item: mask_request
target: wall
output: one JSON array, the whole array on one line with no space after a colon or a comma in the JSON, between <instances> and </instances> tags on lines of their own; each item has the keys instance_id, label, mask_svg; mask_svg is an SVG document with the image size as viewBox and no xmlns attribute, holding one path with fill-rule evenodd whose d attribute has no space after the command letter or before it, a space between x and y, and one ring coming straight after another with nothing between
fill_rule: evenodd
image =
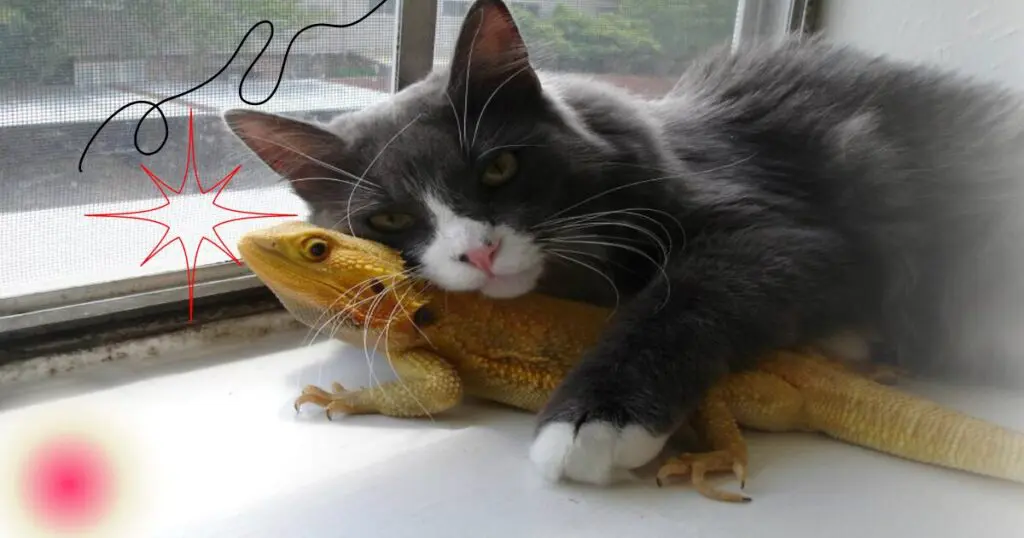
<instances>
[{"instance_id":1,"label":"wall","mask_svg":"<svg viewBox=\"0 0 1024 538\"><path fill-rule=\"evenodd\" d=\"M821 29L830 39L855 45L872 52L888 54L898 58L936 64L989 80L1006 83L1024 90L1024 0L821 0Z\"/></svg>"}]
</instances>

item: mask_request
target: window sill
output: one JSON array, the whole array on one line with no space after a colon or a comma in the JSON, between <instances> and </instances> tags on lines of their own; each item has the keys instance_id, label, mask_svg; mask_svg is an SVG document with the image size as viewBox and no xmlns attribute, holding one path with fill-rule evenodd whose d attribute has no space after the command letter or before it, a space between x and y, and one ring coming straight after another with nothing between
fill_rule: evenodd
<instances>
[{"instance_id":1,"label":"window sill","mask_svg":"<svg viewBox=\"0 0 1024 538\"><path fill-rule=\"evenodd\" d=\"M984 524L990 534L1015 535L1024 525L1020 486L911 463L813 435L750 434L752 469L747 491L756 502L739 506L709 502L684 485L659 489L648 483L605 489L543 485L525 456L534 421L529 414L474 403L433 422L362 416L327 421L313 408L294 413L292 403L302 386L337 381L354 388L368 382L367 360L362 352L333 341L305 346L309 333L279 313L226 322L186 345L167 337L151 358L145 345L122 348L125 358L36 381L7 382L0 389L0 446L20 449L27 430L38 434L60 424L103 424L91 434L115 438L128 474L135 480L129 536L337 536L481 536L604 536L623 536L640 526L651 536L812 536L827 526L829 536L931 536L936 538L969 536ZM910 388L959 409L1015 427L1024 427L1024 396L986 391L914 385ZM0 499L0 536L23 535L3 527L12 523L10 497ZM380 379L389 380L387 361L374 361ZM9 456L0 464L17 465Z\"/></svg>"}]
</instances>

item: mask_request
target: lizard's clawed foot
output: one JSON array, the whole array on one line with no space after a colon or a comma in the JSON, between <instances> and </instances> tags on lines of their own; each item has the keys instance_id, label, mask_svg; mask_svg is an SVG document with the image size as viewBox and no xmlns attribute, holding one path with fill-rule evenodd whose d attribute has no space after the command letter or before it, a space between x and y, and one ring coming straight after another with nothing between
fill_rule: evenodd
<instances>
[{"instance_id":1,"label":"lizard's clawed foot","mask_svg":"<svg viewBox=\"0 0 1024 538\"><path fill-rule=\"evenodd\" d=\"M742 490L746 480L746 458L738 456L727 450L719 450L705 453L688 453L669 459L659 470L656 478L659 486L665 482L670 477L690 475L692 484L703 496L716 500L727 502L751 502L749 497L739 494L720 490L705 482L705 475L709 472L731 472L740 481Z\"/></svg>"},{"instance_id":2,"label":"lizard's clawed foot","mask_svg":"<svg viewBox=\"0 0 1024 538\"><path fill-rule=\"evenodd\" d=\"M295 400L294 405L296 413L304 403L311 403L320 407L324 408L326 416L330 420L333 418L332 413L350 413L355 412L355 408L348 402L349 398L353 393L347 390L340 384L336 382L332 384L332 391L330 392L313 385L309 385L304 388L301 395Z\"/></svg>"}]
</instances>

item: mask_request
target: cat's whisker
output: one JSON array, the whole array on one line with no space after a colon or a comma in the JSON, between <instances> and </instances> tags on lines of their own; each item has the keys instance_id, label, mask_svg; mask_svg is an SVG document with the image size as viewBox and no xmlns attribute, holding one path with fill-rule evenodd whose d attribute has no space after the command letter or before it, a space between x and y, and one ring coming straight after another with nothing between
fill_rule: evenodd
<instances>
[{"instance_id":1,"label":"cat's whisker","mask_svg":"<svg viewBox=\"0 0 1024 538\"><path fill-rule=\"evenodd\" d=\"M370 332L370 324L376 309L383 300L384 294L376 294L374 298L367 310L363 327L363 339L362 346L368 369L368 386L372 388L380 385L380 381L377 377L373 368L374 358L376 355L376 345L371 352L368 340ZM379 343L380 334L377 339Z\"/></svg>"},{"instance_id":2,"label":"cat's whisker","mask_svg":"<svg viewBox=\"0 0 1024 538\"><path fill-rule=\"evenodd\" d=\"M313 322L312 326L320 325L320 320L327 315L333 310L333 306L343 299L348 297L348 302L326 321L316 332L310 340L310 345L315 340L327 323L336 322L341 315L348 316L348 312L354 307L353 302L368 286L372 285L374 278L370 277L358 283L350 288L349 295L341 294L329 305L323 309L323 313Z\"/></svg>"},{"instance_id":3,"label":"cat's whisker","mask_svg":"<svg viewBox=\"0 0 1024 538\"><path fill-rule=\"evenodd\" d=\"M579 214L547 219L534 226L539 227L549 224L588 218L613 214L633 212L647 212L662 215L674 221L681 226L678 220L672 215L665 211L648 207L630 207L618 209L595 211L595 212Z\"/></svg>"},{"instance_id":4,"label":"cat's whisker","mask_svg":"<svg viewBox=\"0 0 1024 538\"><path fill-rule=\"evenodd\" d=\"M541 245L552 244L552 239L558 239L566 241L589 240L606 241L610 239L609 235L595 234L574 234L576 235L555 236L537 240L537 243ZM617 241L627 242L638 246L639 247L647 244L647 242L640 239L632 238L615 237L614 239Z\"/></svg>"},{"instance_id":5,"label":"cat's whisker","mask_svg":"<svg viewBox=\"0 0 1024 538\"><path fill-rule=\"evenodd\" d=\"M546 227L540 226L532 228L540 233L560 236L564 233L605 226L627 228L638 232L649 238L652 243L658 247L661 252L663 259L668 259L673 251L674 247L672 236L667 228L656 219L635 211L627 209L622 210L598 212L574 219L565 219L560 223L554 225L550 224ZM642 225L621 220L603 219L599 218L613 214L622 214L644 219L659 227L665 236L660 236L653 231ZM685 242L685 231L677 219L672 219L678 224Z\"/></svg>"},{"instance_id":6,"label":"cat's whisker","mask_svg":"<svg viewBox=\"0 0 1024 538\"><path fill-rule=\"evenodd\" d=\"M473 134L473 136L470 142L470 148L474 147L478 131L483 117L490 102L505 85L521 73L531 68L530 62L526 62L524 66L514 72L510 75L493 90L487 99L478 115Z\"/></svg>"},{"instance_id":7,"label":"cat's whisker","mask_svg":"<svg viewBox=\"0 0 1024 538\"><path fill-rule=\"evenodd\" d=\"M410 322L413 327L427 343L429 346L433 347L433 343L429 337L415 322L413 313L407 311L401 301L397 304L401 309L403 313ZM414 284L410 281L401 283L407 286L410 292L413 288ZM408 270L401 272L402 276L406 274ZM406 295L408 295L407 291ZM405 295L403 297L404 300Z\"/></svg>"},{"instance_id":8,"label":"cat's whisker","mask_svg":"<svg viewBox=\"0 0 1024 538\"><path fill-rule=\"evenodd\" d=\"M674 223L678 229L684 246L687 240L687 234L685 228L677 218L665 211L648 208L625 208L625 209L596 212L572 217L564 217L544 222L530 229L540 234L547 233L555 233L570 230L578 224L581 228L592 222L597 222L600 217L617 214L628 215L644 219L659 227L664 232L667 245L666 257L673 252L675 247L671 234L665 225L656 219L642 213L648 212L663 216ZM622 221L608 221L606 222L622 223Z\"/></svg>"},{"instance_id":9,"label":"cat's whisker","mask_svg":"<svg viewBox=\"0 0 1024 538\"><path fill-rule=\"evenodd\" d=\"M475 46L481 30L483 26L483 21L481 20L476 29L470 44L470 50L467 57L466 71L464 81L464 96L463 125L462 124L463 134L462 139L464 140L469 137L465 130L468 126L468 97L470 85L470 80L473 56L475 51ZM469 147L468 145L464 150L468 156Z\"/></svg>"},{"instance_id":10,"label":"cat's whisker","mask_svg":"<svg viewBox=\"0 0 1024 538\"><path fill-rule=\"evenodd\" d=\"M416 396L401 377L394 365L390 352L390 332L392 324L395 319L395 315L403 300L412 288L400 297L396 297L396 303L392 310L389 314L384 329L378 337L374 347L374 355L376 355L382 337L384 344L384 357L396 378L397 382L407 394L417 405L431 421L435 420L430 412ZM397 290L393 287L389 287L390 294L396 294Z\"/></svg>"},{"instance_id":11,"label":"cat's whisker","mask_svg":"<svg viewBox=\"0 0 1024 538\"><path fill-rule=\"evenodd\" d=\"M369 331L369 325L375 311L384 297L385 293L375 294L370 296L357 302L353 302L359 297L366 288L373 285L378 279L374 277L370 277L353 287L355 289L351 296L351 300L340 311L350 317L352 316L348 313L354 312L356 308L368 302L371 302L363 321L363 348L368 370L368 381L371 387L375 380L379 383L372 365L373 363L372 356L368 351L368 345L367 338ZM340 328L340 324L331 335L332 339ZM399 276L403 275L407 271L403 271Z\"/></svg>"},{"instance_id":12,"label":"cat's whisker","mask_svg":"<svg viewBox=\"0 0 1024 538\"><path fill-rule=\"evenodd\" d=\"M429 337L413 320L413 314L405 310L404 305L402 308L404 313L410 320L414 328L424 339L432 347L433 343ZM416 272L421 268L417 265L405 269L399 273L399 276L406 277L417 278ZM423 280L417 283L422 287L422 291L426 292L434 288L434 285L428 280ZM405 283L411 290L414 283L410 281ZM448 298L446 294L444 298Z\"/></svg>"},{"instance_id":13,"label":"cat's whisker","mask_svg":"<svg viewBox=\"0 0 1024 538\"><path fill-rule=\"evenodd\" d=\"M335 321L345 313L340 311L333 314L318 327L317 326L316 335L324 328L333 323L332 330L332 336L338 329L343 321ZM322 361L317 368L317 374L315 383L318 385L322 383L323 377L324 364ZM307 346L312 346L316 338L315 334L310 340ZM325 309L325 313L329 310ZM311 325L311 331L313 326Z\"/></svg>"},{"instance_id":14,"label":"cat's whisker","mask_svg":"<svg viewBox=\"0 0 1024 538\"><path fill-rule=\"evenodd\" d=\"M399 137L422 117L423 113L420 113L411 120L403 127L394 134L383 146L369 163L364 170L357 181L357 184L363 181L365 177L374 165L391 145ZM346 206L346 218L349 231L353 229L351 221L351 205L355 192L354 188L349 194Z\"/></svg>"},{"instance_id":15,"label":"cat's whisker","mask_svg":"<svg viewBox=\"0 0 1024 538\"><path fill-rule=\"evenodd\" d=\"M269 143L287 151L289 151L298 155L327 169L358 181L360 177L339 167L330 164L314 157L292 146L273 139L251 135L247 135L247 137ZM372 182L368 182L369 185L378 189L383 188Z\"/></svg>"},{"instance_id":16,"label":"cat's whisker","mask_svg":"<svg viewBox=\"0 0 1024 538\"><path fill-rule=\"evenodd\" d=\"M648 254L638 248L629 245L625 245L608 240L573 240L565 238L549 238L544 240L544 243L551 244L572 244L587 245L604 246L626 250L638 255L649 261L657 267L663 268L664 264L658 262Z\"/></svg>"},{"instance_id":17,"label":"cat's whisker","mask_svg":"<svg viewBox=\"0 0 1024 538\"><path fill-rule=\"evenodd\" d=\"M448 101L453 113L459 140L459 148L464 154L466 151L462 125L455 105L447 91L445 91L445 96Z\"/></svg>"},{"instance_id":18,"label":"cat's whisker","mask_svg":"<svg viewBox=\"0 0 1024 538\"><path fill-rule=\"evenodd\" d=\"M339 314L335 317L341 320L348 319L355 320L353 314L359 306L375 299L377 295L371 295L368 297L360 300L359 298L368 288L372 286L377 279L373 277L369 277L351 287L349 293L347 294L348 300L345 304L338 309ZM338 331L336 328L331 337Z\"/></svg>"},{"instance_id":19,"label":"cat's whisker","mask_svg":"<svg viewBox=\"0 0 1024 538\"><path fill-rule=\"evenodd\" d=\"M337 310L321 323L318 320L316 331L310 339L308 345L312 345L320 334L324 329L331 328L327 338L333 339L344 326L347 321L353 321L354 319L351 314L351 311L343 308ZM360 304L365 302L368 300L362 300Z\"/></svg>"},{"instance_id":20,"label":"cat's whisker","mask_svg":"<svg viewBox=\"0 0 1024 538\"><path fill-rule=\"evenodd\" d=\"M545 147L540 145L524 144L506 144L508 145L503 145L492 147L480 153L477 157L478 161L482 159L488 154L492 152L501 150L506 149L533 147Z\"/></svg>"},{"instance_id":21,"label":"cat's whisker","mask_svg":"<svg viewBox=\"0 0 1024 538\"><path fill-rule=\"evenodd\" d=\"M564 247L552 247L548 244L543 247L545 252L553 250L564 253L572 253L578 255L586 256L593 259L601 264L608 265L614 265L624 270L628 271L629 267L619 262L607 258L597 253L580 250L568 249Z\"/></svg>"},{"instance_id":22,"label":"cat's whisker","mask_svg":"<svg viewBox=\"0 0 1024 538\"><path fill-rule=\"evenodd\" d=\"M608 236L596 234L569 236L563 235L568 232L584 231L590 228L598 228L603 226L614 227L621 227L633 230L644 235L653 244L661 251L661 255L663 259L669 258L672 250L671 238L669 235L667 243L664 239L645 227L631 223L612 220L601 220L569 225L549 231L549 233L557 233L554 237L564 239L568 239L573 237L580 238L589 238L600 239ZM631 239L620 237L615 238L625 240L631 240Z\"/></svg>"},{"instance_id":23,"label":"cat's whisker","mask_svg":"<svg viewBox=\"0 0 1024 538\"><path fill-rule=\"evenodd\" d=\"M312 345L323 330L330 327L330 337L333 338L347 314L345 311L340 309L332 313L330 310L325 309L324 313L320 317L314 325L316 326L315 333L312 327L307 333L309 340L308 345ZM320 320L326 315L329 316L321 324ZM308 336L310 332L313 336Z\"/></svg>"},{"instance_id":24,"label":"cat's whisker","mask_svg":"<svg viewBox=\"0 0 1024 538\"><path fill-rule=\"evenodd\" d=\"M354 181L337 178L323 177L305 177L303 178L297 178L288 180L291 183L298 183L310 181L319 181L340 183L355 188L370 188L366 186L361 185ZM370 184L373 188L377 185Z\"/></svg>"},{"instance_id":25,"label":"cat's whisker","mask_svg":"<svg viewBox=\"0 0 1024 538\"><path fill-rule=\"evenodd\" d=\"M548 227L562 223L586 220L609 215L619 214L630 215L650 221L660 227L665 233L667 238L671 241L671 235L666 228L661 222L654 218L643 213L651 213L659 215L673 222L685 240L686 232L684 227L678 218L665 211L652 208L634 207L621 209L601 211L572 216L562 217L546 220L532 227L531 230L543 230Z\"/></svg>"},{"instance_id":26,"label":"cat's whisker","mask_svg":"<svg viewBox=\"0 0 1024 538\"><path fill-rule=\"evenodd\" d=\"M646 164L617 161L604 161L605 166L618 167L624 167L631 168L653 172L655 172L661 175L669 175L676 176L684 174L686 172L677 168L674 169Z\"/></svg>"},{"instance_id":27,"label":"cat's whisker","mask_svg":"<svg viewBox=\"0 0 1024 538\"><path fill-rule=\"evenodd\" d=\"M351 226L351 215L354 213L358 213L366 209L380 204L381 203L375 200L360 206L353 211L345 211L341 218L334 222L329 228L333 229L337 229L337 227L342 221L346 221ZM347 202L337 201L330 202L325 202L322 207L327 207L336 205L340 205ZM346 231L356 237L355 231L351 228Z\"/></svg>"},{"instance_id":28,"label":"cat's whisker","mask_svg":"<svg viewBox=\"0 0 1024 538\"><path fill-rule=\"evenodd\" d=\"M651 262L658 270L666 285L666 295L664 300L658 309L663 308L670 298L671 290L671 280L666 270L668 258L662 263L658 263L649 255L638 248L609 241L579 240L565 240L553 238L546 241L550 243L561 244L596 245L622 249L632 252Z\"/></svg>"},{"instance_id":29,"label":"cat's whisker","mask_svg":"<svg viewBox=\"0 0 1024 538\"><path fill-rule=\"evenodd\" d=\"M578 265L592 271L604 279L612 289L615 296L615 304L607 319L611 319L618 310L621 300L621 294L613 279L596 267L580 260L574 258L569 254L584 254L582 252L569 249L547 248L544 251L561 259Z\"/></svg>"},{"instance_id":30,"label":"cat's whisker","mask_svg":"<svg viewBox=\"0 0 1024 538\"><path fill-rule=\"evenodd\" d=\"M545 221L563 214L585 204L602 197L621 190L645 184L680 177L677 175L664 176L649 178L615 186L604 191L600 192L574 204L568 206L550 215Z\"/></svg>"},{"instance_id":31,"label":"cat's whisker","mask_svg":"<svg viewBox=\"0 0 1024 538\"><path fill-rule=\"evenodd\" d=\"M679 173L640 180L615 186L562 209L549 216L548 219L558 216L601 197L605 196L624 189L658 181L662 181L679 177L684 173ZM751 155L738 159L728 164L701 171L695 171L687 174L693 176L697 176L707 174L737 166L753 158L756 154Z\"/></svg>"},{"instance_id":32,"label":"cat's whisker","mask_svg":"<svg viewBox=\"0 0 1024 538\"><path fill-rule=\"evenodd\" d=\"M319 333L326 324L331 322L338 314L338 312L332 314L334 305L344 298L345 294L338 294L338 297L334 299L331 304L326 307L321 309L321 312L313 323L309 324L306 335L303 339L304 345L311 346L315 341ZM324 321L324 326L320 323L325 317L329 319Z\"/></svg>"}]
</instances>

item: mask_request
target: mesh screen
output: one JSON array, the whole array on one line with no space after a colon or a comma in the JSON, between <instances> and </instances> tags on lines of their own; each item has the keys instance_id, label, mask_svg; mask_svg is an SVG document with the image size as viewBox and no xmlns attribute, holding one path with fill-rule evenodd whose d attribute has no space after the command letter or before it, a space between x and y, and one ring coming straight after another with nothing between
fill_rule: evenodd
<instances>
[{"instance_id":1,"label":"mesh screen","mask_svg":"<svg viewBox=\"0 0 1024 538\"><path fill-rule=\"evenodd\" d=\"M619 85L641 95L658 96L670 89L686 65L697 55L717 45L727 45L731 42L736 18L738 0L522 0L509 2L527 46L534 66L544 70L592 74L596 78ZM449 62L463 17L471 3L467 0L439 0L437 39L435 43L435 65L445 65Z\"/></svg>"},{"instance_id":2,"label":"mesh screen","mask_svg":"<svg viewBox=\"0 0 1024 538\"><path fill-rule=\"evenodd\" d=\"M243 166L219 200L222 205L243 210L302 214L303 206L264 164L255 160L222 124L218 112L228 107L247 107L320 120L388 97L395 51L395 0L353 28L306 30L296 39L285 64L283 79L273 98L266 100L277 80L288 43L298 30L313 23L343 24L360 18L380 0L0 0L0 175L0 298L185 268L182 248L172 245L140 266L164 232L160 225L132 220L84 217L88 214L150 209L164 200L140 164L177 189L185 171L189 110L193 112L196 161L203 186L208 188L239 164ZM249 102L267 101L254 107L238 96L241 77L271 37L269 24L256 27L230 66L206 86L160 106L167 120L166 143L157 154L146 156L135 150L134 130L147 105L132 106L114 117L96 136L78 169L83 150L102 122L123 105L136 100L157 101L190 90L222 69L252 26L262 20L273 22L273 39L244 84L242 94ZM190 181L184 193L194 193L175 206L177 222L194 223L193 235L211 219ZM166 135L159 113L153 113L140 125L139 146L148 153L158 148ZM240 234L249 229L273 223L267 219L226 224L217 230L231 249ZM199 265L229 260L226 254L205 244L198 253Z\"/></svg>"}]
</instances>

